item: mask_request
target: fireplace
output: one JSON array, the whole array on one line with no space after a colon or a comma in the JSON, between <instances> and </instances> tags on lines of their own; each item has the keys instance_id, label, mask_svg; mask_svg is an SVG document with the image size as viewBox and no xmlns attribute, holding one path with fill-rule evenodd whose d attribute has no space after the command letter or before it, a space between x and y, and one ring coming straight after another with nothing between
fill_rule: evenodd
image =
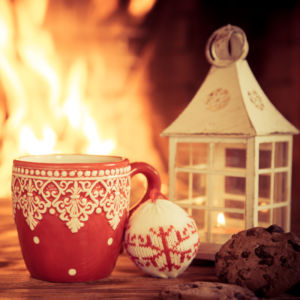
<instances>
[{"instance_id":1,"label":"fireplace","mask_svg":"<svg viewBox=\"0 0 300 300\"><path fill-rule=\"evenodd\" d=\"M128 157L132 161L145 161L159 169L167 187L167 182L162 159L153 142L153 134L149 119L152 115L147 96L142 90L146 81L145 66L145 59L130 48L129 40L145 33L138 26L154 4L154 0L142 2L134 1L125 5L119 1L33 1L22 0L20 1L1 1L0 17L1 47L0 69L1 123L1 136L0 197L7 197L10 192L10 174L12 160L17 157L29 154L71 153L106 154ZM138 176L133 189L133 199L137 190L141 190L136 197L140 197L144 189L144 179Z\"/></svg>"}]
</instances>

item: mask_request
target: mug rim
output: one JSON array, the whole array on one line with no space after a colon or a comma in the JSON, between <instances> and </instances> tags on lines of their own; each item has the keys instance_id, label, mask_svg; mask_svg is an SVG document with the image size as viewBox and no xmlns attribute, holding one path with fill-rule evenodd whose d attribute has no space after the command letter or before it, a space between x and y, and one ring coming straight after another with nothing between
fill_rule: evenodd
<instances>
[{"instance_id":1,"label":"mug rim","mask_svg":"<svg viewBox=\"0 0 300 300\"><path fill-rule=\"evenodd\" d=\"M80 168L94 168L92 167L101 168L106 167L125 166L129 165L129 160L123 157L118 156L106 155L75 154L49 154L45 155L32 155L22 156L13 160L13 166L22 167L28 167L51 168L71 168L75 167ZM81 161L77 161L81 159Z\"/></svg>"}]
</instances>

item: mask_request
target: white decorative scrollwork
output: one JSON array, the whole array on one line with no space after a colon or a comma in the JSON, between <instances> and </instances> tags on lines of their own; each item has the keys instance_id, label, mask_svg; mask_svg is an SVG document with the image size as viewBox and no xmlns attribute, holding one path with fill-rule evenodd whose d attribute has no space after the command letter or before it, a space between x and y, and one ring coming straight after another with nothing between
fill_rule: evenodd
<instances>
[{"instance_id":1,"label":"white decorative scrollwork","mask_svg":"<svg viewBox=\"0 0 300 300\"><path fill-rule=\"evenodd\" d=\"M127 181L130 177L126 178L113 178L106 181L107 186L106 187L109 192L109 197L103 197L100 201L100 205L106 213L106 217L109 221L109 222L113 229L115 229L119 223L122 216L123 212L126 206L128 210L128 205L126 205L126 201L129 197L130 191L130 185L131 184L127 185Z\"/></svg>"},{"instance_id":2,"label":"white decorative scrollwork","mask_svg":"<svg viewBox=\"0 0 300 300\"><path fill-rule=\"evenodd\" d=\"M49 200L45 198L41 199L33 194L37 190L34 185L32 179L15 177L13 180L13 212L15 216L16 208L23 209L23 214L29 227L33 230L35 226L39 223L37 221L42 219L42 213L46 212L47 208L51 206L51 204Z\"/></svg>"},{"instance_id":3,"label":"white decorative scrollwork","mask_svg":"<svg viewBox=\"0 0 300 300\"><path fill-rule=\"evenodd\" d=\"M31 230L35 228L42 219L42 214L46 213L48 208L55 209L59 216L60 220L64 221L73 234L85 225L83 224L89 219L88 215L92 214L96 210L97 214L103 211L111 227L115 230L120 222L122 216L125 210L128 212L129 207L130 185L130 177L128 173L122 175L88 178L51 178L13 173L12 182L12 192L13 214L15 219L16 209L22 209L24 217Z\"/></svg>"}]
</instances>

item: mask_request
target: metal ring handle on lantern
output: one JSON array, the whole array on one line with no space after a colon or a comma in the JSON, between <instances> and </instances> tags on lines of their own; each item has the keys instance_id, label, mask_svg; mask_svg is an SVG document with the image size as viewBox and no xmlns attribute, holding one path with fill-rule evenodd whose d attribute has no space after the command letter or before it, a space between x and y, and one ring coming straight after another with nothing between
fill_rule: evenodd
<instances>
[{"instance_id":1,"label":"metal ring handle on lantern","mask_svg":"<svg viewBox=\"0 0 300 300\"><path fill-rule=\"evenodd\" d=\"M218 67L226 67L238 60L244 59L248 55L249 47L245 32L240 28L229 24L215 31L211 36L208 41L206 45L205 54L208 61L211 64Z\"/></svg>"},{"instance_id":2,"label":"metal ring handle on lantern","mask_svg":"<svg viewBox=\"0 0 300 300\"><path fill-rule=\"evenodd\" d=\"M150 199L150 191L154 189L159 191L160 193L161 187L161 180L159 174L155 168L154 168L150 165L146 163L140 162L135 162L130 164L131 165L131 169L132 171L130 176L132 177L137 174L142 174L146 177L148 186L145 194L141 201L140 201L132 207L130 208L129 213L129 219L133 213L141 204Z\"/></svg>"}]
</instances>

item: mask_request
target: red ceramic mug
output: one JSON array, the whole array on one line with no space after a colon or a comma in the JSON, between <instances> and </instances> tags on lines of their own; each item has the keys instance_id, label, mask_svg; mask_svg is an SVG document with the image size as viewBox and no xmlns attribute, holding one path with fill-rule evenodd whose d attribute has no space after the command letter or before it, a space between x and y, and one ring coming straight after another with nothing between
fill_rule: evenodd
<instances>
[{"instance_id":1,"label":"red ceramic mug","mask_svg":"<svg viewBox=\"0 0 300 300\"><path fill-rule=\"evenodd\" d=\"M161 182L158 172L152 167L145 163L130 163L126 158L110 156L84 155L44 155L42 156L28 156L17 159L13 161L12 191L13 213L18 233L20 245L25 263L32 277L43 280L57 282L84 282L102 279L110 275L115 265L122 243L124 229L129 213L130 181L131 177L138 173L144 174L148 182L148 188L144 197L138 205L149 198L149 191L154 188L160 190Z\"/></svg>"}]
</instances>

